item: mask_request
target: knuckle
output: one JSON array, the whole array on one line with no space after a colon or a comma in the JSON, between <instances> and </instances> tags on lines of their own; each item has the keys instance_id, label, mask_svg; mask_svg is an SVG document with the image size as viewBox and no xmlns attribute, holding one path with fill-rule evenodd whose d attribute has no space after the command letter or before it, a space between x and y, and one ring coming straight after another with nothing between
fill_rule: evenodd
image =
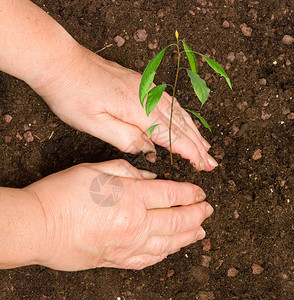
<instances>
[{"instance_id":1,"label":"knuckle","mask_svg":"<svg viewBox=\"0 0 294 300\"><path fill-rule=\"evenodd\" d=\"M132 165L130 163L123 159L116 159L115 162L120 166L125 167L129 167Z\"/></svg>"},{"instance_id":2,"label":"knuckle","mask_svg":"<svg viewBox=\"0 0 294 300\"><path fill-rule=\"evenodd\" d=\"M79 168L84 169L86 168L87 169L92 165L89 163L82 163L80 164L79 164L73 167L75 169Z\"/></svg>"},{"instance_id":3,"label":"knuckle","mask_svg":"<svg viewBox=\"0 0 294 300\"><path fill-rule=\"evenodd\" d=\"M134 260L131 268L137 270L141 270L145 268L148 264L149 259L148 261L145 256L138 256L140 257L136 257Z\"/></svg>"},{"instance_id":4,"label":"knuckle","mask_svg":"<svg viewBox=\"0 0 294 300\"><path fill-rule=\"evenodd\" d=\"M169 182L169 183L166 189L166 196L169 202L170 206L174 206L177 205L177 202L179 194L177 187L177 184L174 182Z\"/></svg>"},{"instance_id":5,"label":"knuckle","mask_svg":"<svg viewBox=\"0 0 294 300\"><path fill-rule=\"evenodd\" d=\"M156 238L155 241L152 242L151 249L148 250L151 250L150 253L155 256L160 256L164 254L165 253L167 253L170 245L170 238L167 236L161 236L160 238Z\"/></svg>"},{"instance_id":6,"label":"knuckle","mask_svg":"<svg viewBox=\"0 0 294 300\"><path fill-rule=\"evenodd\" d=\"M199 210L199 216L202 224L202 221L206 219L206 216L205 209L203 208Z\"/></svg>"},{"instance_id":7,"label":"knuckle","mask_svg":"<svg viewBox=\"0 0 294 300\"><path fill-rule=\"evenodd\" d=\"M194 185L190 183L187 183L187 193L188 191L187 195L189 195L190 199L194 201L197 199L198 193L199 188Z\"/></svg>"},{"instance_id":8,"label":"knuckle","mask_svg":"<svg viewBox=\"0 0 294 300\"><path fill-rule=\"evenodd\" d=\"M146 267L146 263L144 262L143 264L143 262L139 264L134 267L135 270L141 270L145 268Z\"/></svg>"},{"instance_id":9,"label":"knuckle","mask_svg":"<svg viewBox=\"0 0 294 300\"><path fill-rule=\"evenodd\" d=\"M170 227L171 225L171 230L173 233L177 233L180 232L180 231L184 224L184 219L183 215L179 212L176 212L172 218L171 220Z\"/></svg>"},{"instance_id":10,"label":"knuckle","mask_svg":"<svg viewBox=\"0 0 294 300\"><path fill-rule=\"evenodd\" d=\"M159 255L163 253L166 253L168 248L169 248L170 242L170 238L167 236L161 238L159 243L158 244L157 250L159 254Z\"/></svg>"}]
</instances>

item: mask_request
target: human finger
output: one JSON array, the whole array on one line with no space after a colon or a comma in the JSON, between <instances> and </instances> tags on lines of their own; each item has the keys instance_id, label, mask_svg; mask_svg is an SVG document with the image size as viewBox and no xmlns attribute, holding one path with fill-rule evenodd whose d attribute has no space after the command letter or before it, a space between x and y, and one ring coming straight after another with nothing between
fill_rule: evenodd
<instances>
[{"instance_id":1,"label":"human finger","mask_svg":"<svg viewBox=\"0 0 294 300\"><path fill-rule=\"evenodd\" d=\"M107 113L102 113L96 116L98 117L90 120L87 125L86 131L92 135L97 137L113 145L119 149L124 152L135 154L141 151L145 153L153 152L156 153L155 147L153 143L148 138L146 134L141 129L136 126L129 123L124 122L119 119L114 117Z\"/></svg>"},{"instance_id":2,"label":"human finger","mask_svg":"<svg viewBox=\"0 0 294 300\"><path fill-rule=\"evenodd\" d=\"M202 227L198 227L196 230L179 233L171 236L152 236L146 243L142 249L142 251L154 256L157 256L165 254L169 255L178 251L182 248L187 246L205 237L205 232Z\"/></svg>"},{"instance_id":3,"label":"human finger","mask_svg":"<svg viewBox=\"0 0 294 300\"><path fill-rule=\"evenodd\" d=\"M127 193L129 188L132 190L128 191L133 194L136 198L143 200L147 209L162 208L166 208L174 206L183 205L187 205L199 202L204 200L206 196L204 192L200 187L188 182L179 182L164 180L137 180L139 181L134 181L132 185L128 185L125 187Z\"/></svg>"},{"instance_id":4,"label":"human finger","mask_svg":"<svg viewBox=\"0 0 294 300\"><path fill-rule=\"evenodd\" d=\"M148 254L142 254L133 256L127 259L124 264L123 267L119 266L114 266L119 268L130 269L141 270L147 267L155 264L161 261L168 256L168 253L164 253L161 255L156 255L156 256Z\"/></svg>"},{"instance_id":5,"label":"human finger","mask_svg":"<svg viewBox=\"0 0 294 300\"><path fill-rule=\"evenodd\" d=\"M200 202L200 203L183 206L161 209L157 209L149 210L147 214L147 221L150 228L150 234L158 236L171 235L175 234L194 230L200 226L204 220L208 217L213 213L213 209L209 203L205 202Z\"/></svg>"}]
</instances>

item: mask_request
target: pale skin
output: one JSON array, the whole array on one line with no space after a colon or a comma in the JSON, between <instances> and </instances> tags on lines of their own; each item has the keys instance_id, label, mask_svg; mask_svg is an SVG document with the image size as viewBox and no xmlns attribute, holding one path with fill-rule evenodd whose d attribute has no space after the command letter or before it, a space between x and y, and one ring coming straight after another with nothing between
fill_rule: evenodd
<instances>
[{"instance_id":1,"label":"pale skin","mask_svg":"<svg viewBox=\"0 0 294 300\"><path fill-rule=\"evenodd\" d=\"M200 224L214 211L205 200L205 194L201 188L190 183L178 183L170 181L154 180L155 175L147 171L138 170L121 159L107 162L94 164L83 164L49 176L22 189L0 188L0 268L11 268L33 264L38 264L59 270L72 271L100 267L110 267L134 269L141 269L160 261L170 254L204 237L205 233ZM147 117L138 100L138 91L141 75L98 56L77 43L66 31L47 14L28 0L0 0L0 69L24 81L42 97L53 111L66 123L105 141L126 152L132 153L143 152L155 152L154 143L168 148L168 125L170 96L165 93L158 107ZM174 116L173 127L174 144L173 151L190 160L197 170L211 171L218 164L208 153L210 146L201 135L191 119L183 109L176 102L177 112ZM109 207L102 207L91 199L88 188L97 175L106 177L113 176L121 180L124 192L119 202ZM146 129L159 120L162 125L160 136L155 130L149 140L146 135Z\"/></svg>"}]
</instances>

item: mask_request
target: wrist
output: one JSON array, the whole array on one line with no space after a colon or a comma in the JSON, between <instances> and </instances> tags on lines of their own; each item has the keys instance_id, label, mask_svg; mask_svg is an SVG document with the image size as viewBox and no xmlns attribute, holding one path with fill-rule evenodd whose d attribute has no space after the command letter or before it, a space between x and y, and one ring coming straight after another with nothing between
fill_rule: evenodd
<instances>
[{"instance_id":1,"label":"wrist","mask_svg":"<svg viewBox=\"0 0 294 300\"><path fill-rule=\"evenodd\" d=\"M80 53L81 51L80 49L81 47L71 36L66 33L64 37L62 45L57 51L53 49L48 49L51 53L51 55L48 54L41 64L39 66L37 70L33 76L27 76L24 80L29 86L39 94L44 90L49 89L52 84L53 83L59 80L60 77L70 75L69 71L81 55Z\"/></svg>"},{"instance_id":2,"label":"wrist","mask_svg":"<svg viewBox=\"0 0 294 300\"><path fill-rule=\"evenodd\" d=\"M1 242L0 249L0 268L6 269L18 267L27 265L38 264L39 258L41 254L43 245L46 238L46 221L42 207L38 199L34 194L34 193L26 189L0 188L0 238Z\"/></svg>"}]
</instances>

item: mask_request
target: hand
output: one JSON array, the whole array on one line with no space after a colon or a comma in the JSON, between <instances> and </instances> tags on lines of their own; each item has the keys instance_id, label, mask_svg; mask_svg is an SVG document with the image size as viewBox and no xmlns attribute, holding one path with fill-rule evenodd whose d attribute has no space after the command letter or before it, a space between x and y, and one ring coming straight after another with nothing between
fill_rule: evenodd
<instances>
[{"instance_id":1,"label":"hand","mask_svg":"<svg viewBox=\"0 0 294 300\"><path fill-rule=\"evenodd\" d=\"M41 202L46 222L46 234L41 242L41 248L37 263L54 269L70 271L101 267L110 267L134 269L141 269L147 266L152 265L162 260L170 254L204 237L205 233L200 225L213 211L212 207L204 201L205 195L201 188L189 183L181 183L159 180L145 180L154 178L154 174L147 171L138 170L122 159L93 164L82 164L49 176L25 188L35 194Z\"/></svg>"},{"instance_id":2,"label":"hand","mask_svg":"<svg viewBox=\"0 0 294 300\"><path fill-rule=\"evenodd\" d=\"M117 147L124 152L135 153L142 151L146 153L155 151L153 142L169 149L168 129L170 114L171 97L165 93L154 111L147 117L139 101L138 93L141 75L117 64L103 59L97 55L81 46L77 46L70 58L62 61L57 61L46 70L52 76L43 84L34 89L42 96L53 111L65 122L78 129L101 139ZM201 135L189 115L176 101L172 127L172 151L190 160L197 170L211 171L218 164L207 152L211 146ZM151 135L151 140L146 137L147 128L157 123L161 123Z\"/></svg>"}]
</instances>

